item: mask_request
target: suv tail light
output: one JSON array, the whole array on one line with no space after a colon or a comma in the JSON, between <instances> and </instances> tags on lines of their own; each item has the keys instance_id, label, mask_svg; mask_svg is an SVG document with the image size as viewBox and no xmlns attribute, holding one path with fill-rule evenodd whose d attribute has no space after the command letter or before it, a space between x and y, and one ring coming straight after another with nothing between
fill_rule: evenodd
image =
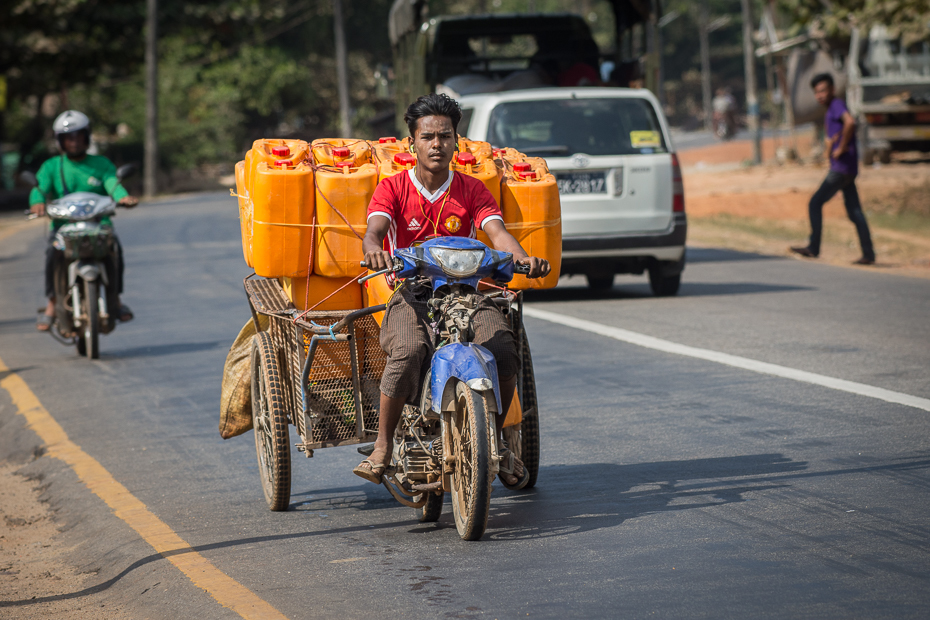
<instances>
[{"instance_id":1,"label":"suv tail light","mask_svg":"<svg viewBox=\"0 0 930 620\"><path fill-rule=\"evenodd\" d=\"M679 212L684 213L685 209L683 182L681 170L677 154L672 153L672 175L673 197L673 212Z\"/></svg>"}]
</instances>

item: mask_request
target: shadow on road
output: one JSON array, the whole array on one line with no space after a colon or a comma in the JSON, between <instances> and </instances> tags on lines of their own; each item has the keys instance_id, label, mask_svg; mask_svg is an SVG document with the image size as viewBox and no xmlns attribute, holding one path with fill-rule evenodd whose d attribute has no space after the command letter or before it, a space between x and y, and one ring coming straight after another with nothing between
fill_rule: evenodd
<instances>
[{"instance_id":1,"label":"shadow on road","mask_svg":"<svg viewBox=\"0 0 930 620\"><path fill-rule=\"evenodd\" d=\"M0 334L11 333L22 333L26 332L30 333L36 331L34 326L36 321L36 316L20 318L0 321Z\"/></svg>"},{"instance_id":2,"label":"shadow on road","mask_svg":"<svg viewBox=\"0 0 930 620\"><path fill-rule=\"evenodd\" d=\"M553 302L634 299L653 299L654 295L649 291L648 287L640 285L635 287L618 286L606 291L594 291L584 286L568 286L545 290L524 292L526 303L544 303ZM686 281L682 283L678 297L697 297L808 291L817 290L812 287L792 285L777 285L754 282L725 282L721 283L691 282Z\"/></svg>"},{"instance_id":3,"label":"shadow on road","mask_svg":"<svg viewBox=\"0 0 930 620\"><path fill-rule=\"evenodd\" d=\"M773 453L766 454L621 465L606 464L555 465L541 468L538 488L529 491L508 493L496 486L492 501L490 524L484 543L563 536L621 525L625 520L655 514L718 506L746 501L745 494L790 487L792 482L799 479L869 474L913 477L915 470L930 470L930 454L826 471L808 471L808 463ZM451 529L451 511L447 505L439 523L418 525L412 518L371 524L232 539L150 555L136 561L112 578L80 591L25 600L0 601L0 609L80 598L104 591L138 568L174 555L288 540L311 539L318 536L335 536L413 526L408 532L426 535ZM382 487L365 485L314 490L294 496L307 498L290 507L334 512L347 509L376 511L397 506Z\"/></svg>"},{"instance_id":4,"label":"shadow on road","mask_svg":"<svg viewBox=\"0 0 930 620\"><path fill-rule=\"evenodd\" d=\"M116 350L104 351L101 355L102 358L120 358L143 357L152 357L197 352L212 349L227 343L223 341L210 341L212 342L192 343L178 343L146 346L120 350Z\"/></svg>"},{"instance_id":5,"label":"shadow on road","mask_svg":"<svg viewBox=\"0 0 930 620\"><path fill-rule=\"evenodd\" d=\"M787 260L786 257L743 252L728 249L718 248L702 248L688 247L686 251L686 259L688 263L715 262L733 262L763 260Z\"/></svg>"}]
</instances>

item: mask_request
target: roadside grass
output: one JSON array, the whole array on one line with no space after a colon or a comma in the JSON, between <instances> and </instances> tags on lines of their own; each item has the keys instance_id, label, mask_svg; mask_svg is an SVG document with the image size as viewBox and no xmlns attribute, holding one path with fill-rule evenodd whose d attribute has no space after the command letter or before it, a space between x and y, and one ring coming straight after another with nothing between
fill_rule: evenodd
<instances>
[{"instance_id":1,"label":"roadside grass","mask_svg":"<svg viewBox=\"0 0 930 620\"><path fill-rule=\"evenodd\" d=\"M688 241L700 245L721 247L748 252L777 255L790 255L788 248L792 245L806 245L809 233L809 223L805 220L783 220L743 217L730 214L717 214L689 218ZM930 217L908 212L899 214L885 213L868 213L868 217L879 264L886 267L930 268ZM856 260L861 254L857 235L852 223L844 219L826 218L820 259L826 262L842 264Z\"/></svg>"}]
</instances>

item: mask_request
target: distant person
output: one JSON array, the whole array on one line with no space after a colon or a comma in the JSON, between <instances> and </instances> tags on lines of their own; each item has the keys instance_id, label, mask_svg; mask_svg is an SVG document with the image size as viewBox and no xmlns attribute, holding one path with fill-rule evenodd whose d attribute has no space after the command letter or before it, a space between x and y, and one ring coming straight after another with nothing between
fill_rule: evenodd
<instances>
[{"instance_id":1,"label":"distant person","mask_svg":"<svg viewBox=\"0 0 930 620\"><path fill-rule=\"evenodd\" d=\"M830 170L820 187L811 198L809 205L811 232L809 245L801 247L790 247L791 251L805 257L814 258L819 256L822 231L822 208L838 191L842 191L848 217L856 225L863 256L853 264L870 265L875 264L875 255L868 226L861 205L855 182L858 171L858 157L855 133L856 123L843 100L834 96L834 80L830 74L824 73L815 76L810 82L818 103L827 107L825 119L825 148L830 160Z\"/></svg>"},{"instance_id":2,"label":"distant person","mask_svg":"<svg viewBox=\"0 0 930 620\"><path fill-rule=\"evenodd\" d=\"M44 162L36 175L38 186L33 189L29 197L30 211L40 217L45 215L46 201L56 199L73 192L90 192L102 195L109 195L123 207L132 207L138 204L138 199L129 195L116 176L116 166L104 156L87 154L90 143L90 122L87 116L78 111L68 110L57 117L52 126L62 154ZM37 327L38 331L47 331L51 328L55 315L55 302L54 271L56 263L63 253L52 245L56 232L66 221L52 219L46 255L45 274L45 292L48 302L44 312L38 316ZM114 250L110 259L112 266L110 277L115 279L117 295L122 293L123 270L122 248L114 234ZM133 315L129 307L119 304L118 319L123 322L131 320ZM102 223L112 226L108 217Z\"/></svg>"}]
</instances>

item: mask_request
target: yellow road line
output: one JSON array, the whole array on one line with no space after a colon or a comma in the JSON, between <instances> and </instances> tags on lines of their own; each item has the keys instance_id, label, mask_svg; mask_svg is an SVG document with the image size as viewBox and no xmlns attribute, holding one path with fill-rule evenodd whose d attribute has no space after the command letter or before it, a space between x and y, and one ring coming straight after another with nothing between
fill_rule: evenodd
<instances>
[{"instance_id":1,"label":"yellow road line","mask_svg":"<svg viewBox=\"0 0 930 620\"><path fill-rule=\"evenodd\" d=\"M226 575L196 551L135 497L98 462L67 437L64 430L44 407L22 378L11 371L0 383L10 395L19 413L25 417L29 428L36 432L46 445L47 453L69 465L83 483L112 509L113 513L131 527L160 554L186 575L195 585L209 593L217 602L247 619L287 619L284 615L244 586ZM10 370L0 358L0 374Z\"/></svg>"}]
</instances>

